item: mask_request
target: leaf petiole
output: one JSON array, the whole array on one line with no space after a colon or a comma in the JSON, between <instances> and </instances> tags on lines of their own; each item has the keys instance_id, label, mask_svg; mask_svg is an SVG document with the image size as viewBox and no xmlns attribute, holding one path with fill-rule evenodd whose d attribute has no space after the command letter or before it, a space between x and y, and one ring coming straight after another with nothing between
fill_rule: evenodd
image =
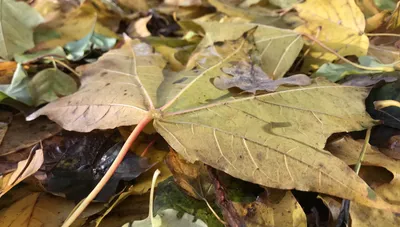
<instances>
[{"instance_id":1,"label":"leaf petiole","mask_svg":"<svg viewBox=\"0 0 400 227\"><path fill-rule=\"evenodd\" d=\"M97 196L104 186L109 180L120 164L131 146L143 129L149 122L153 120L153 117L149 114L139 122L128 138L125 142L119 153L108 170L99 182L86 198L81 202L78 206L69 216L65 221L61 227L69 227L79 216L91 202Z\"/></svg>"}]
</instances>

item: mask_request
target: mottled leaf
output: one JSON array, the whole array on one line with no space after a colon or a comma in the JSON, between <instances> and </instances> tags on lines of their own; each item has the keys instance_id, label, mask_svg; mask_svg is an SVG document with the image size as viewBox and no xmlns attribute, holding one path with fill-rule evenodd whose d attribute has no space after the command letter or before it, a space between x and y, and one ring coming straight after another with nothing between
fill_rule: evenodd
<instances>
[{"instance_id":1,"label":"mottled leaf","mask_svg":"<svg viewBox=\"0 0 400 227\"><path fill-rule=\"evenodd\" d=\"M307 76L303 74L299 74L275 80L270 79L262 70L259 66L255 65L250 65L249 63L241 61L242 62L232 62L230 67L226 67L222 68L222 71L233 76L233 78L230 78L223 76L218 77L214 79L214 85L218 88L223 90L228 89L233 87L237 87L245 91L253 93L264 90L265 91L272 92L276 90L280 85L288 84L289 85L301 85L303 86L311 84L311 79Z\"/></svg>"}]
</instances>

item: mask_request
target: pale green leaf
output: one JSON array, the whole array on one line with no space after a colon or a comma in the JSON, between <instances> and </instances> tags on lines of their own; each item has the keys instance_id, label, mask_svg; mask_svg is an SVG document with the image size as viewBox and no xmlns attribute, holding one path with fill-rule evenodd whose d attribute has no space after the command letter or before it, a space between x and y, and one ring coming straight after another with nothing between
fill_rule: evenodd
<instances>
[{"instance_id":1,"label":"pale green leaf","mask_svg":"<svg viewBox=\"0 0 400 227\"><path fill-rule=\"evenodd\" d=\"M312 75L315 77L319 76L324 77L333 82L339 81L349 75L360 74L376 74L380 71L359 69L352 65L347 63L341 64L329 63L325 63ZM393 64L383 64L379 62L376 58L369 56L362 56L358 58L360 65L370 67L393 67Z\"/></svg>"},{"instance_id":2,"label":"pale green leaf","mask_svg":"<svg viewBox=\"0 0 400 227\"><path fill-rule=\"evenodd\" d=\"M28 77L26 73L21 64L18 64L17 68L15 71L10 85L0 85L0 94L6 95L16 100L24 103L28 105L32 105L33 101L28 89L29 78Z\"/></svg>"},{"instance_id":3,"label":"pale green leaf","mask_svg":"<svg viewBox=\"0 0 400 227\"><path fill-rule=\"evenodd\" d=\"M203 221L199 219L195 220L195 216L185 213L182 217L178 217L178 213L176 210L172 209L167 209L162 211L161 211L154 217L153 222L152 224L150 218L150 217L140 221L135 221L129 226L132 227L151 227L149 226L156 227L207 227L207 226Z\"/></svg>"},{"instance_id":4,"label":"pale green leaf","mask_svg":"<svg viewBox=\"0 0 400 227\"><path fill-rule=\"evenodd\" d=\"M41 71L34 76L32 80L28 82L28 87L34 101L34 104L37 106L44 103L53 101L61 97L66 96L75 92L78 88L77 84L73 78L67 74L57 69L52 68L46 69Z\"/></svg>"},{"instance_id":5,"label":"pale green leaf","mask_svg":"<svg viewBox=\"0 0 400 227\"><path fill-rule=\"evenodd\" d=\"M33 33L33 28L39 24L43 22L43 19L38 12L37 12L27 4L24 2L12 0L0 0L0 57L7 59L11 59L15 53L22 53L29 49L34 48Z\"/></svg>"}]
</instances>

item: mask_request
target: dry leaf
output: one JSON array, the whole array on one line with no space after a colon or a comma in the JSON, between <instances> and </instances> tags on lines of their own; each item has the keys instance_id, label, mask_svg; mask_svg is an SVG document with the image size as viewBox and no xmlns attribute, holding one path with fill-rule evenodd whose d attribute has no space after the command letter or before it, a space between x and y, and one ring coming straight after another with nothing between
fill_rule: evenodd
<instances>
[{"instance_id":1,"label":"dry leaf","mask_svg":"<svg viewBox=\"0 0 400 227\"><path fill-rule=\"evenodd\" d=\"M254 93L257 91L265 91L272 92L276 90L280 85L288 84L289 85L298 85L305 86L311 84L311 79L307 76L303 74L299 74L275 80L270 79L268 75L265 74L259 66L255 65L251 65L246 62L242 61L240 62L232 62L231 66L222 68L222 71L233 76L233 78L229 78L225 76L221 76L214 79L214 85L218 88L223 90L228 89L233 87L237 87L247 92Z\"/></svg>"},{"instance_id":2,"label":"dry leaf","mask_svg":"<svg viewBox=\"0 0 400 227\"><path fill-rule=\"evenodd\" d=\"M202 0L164 0L164 3L168 5L181 6L187 7L190 6L198 6L202 5Z\"/></svg>"},{"instance_id":3,"label":"dry leaf","mask_svg":"<svg viewBox=\"0 0 400 227\"><path fill-rule=\"evenodd\" d=\"M42 164L44 160L43 154L43 150L39 149L35 151L32 151L29 157L25 160L18 162L18 166L16 170L4 176L3 177L3 181L1 187L1 192L0 197L1 197L5 194L12 188L23 180L37 172L42 165Z\"/></svg>"},{"instance_id":4,"label":"dry leaf","mask_svg":"<svg viewBox=\"0 0 400 227\"><path fill-rule=\"evenodd\" d=\"M306 216L302 208L290 191L272 190L268 194L266 199L260 199L263 201L257 201L247 204L242 205L238 203L234 203L236 209L241 210L241 216L243 216L246 226L251 227L276 226L286 226L307 227L307 221ZM279 199L270 199L275 197Z\"/></svg>"},{"instance_id":5,"label":"dry leaf","mask_svg":"<svg viewBox=\"0 0 400 227\"><path fill-rule=\"evenodd\" d=\"M398 69L400 65L400 53L399 49L395 47L391 46L380 46L370 45L368 51L368 55L374 57L384 64L392 64L396 62L399 62L399 63L395 64L395 65Z\"/></svg>"},{"instance_id":6,"label":"dry leaf","mask_svg":"<svg viewBox=\"0 0 400 227\"><path fill-rule=\"evenodd\" d=\"M385 23L386 16L390 14L390 12L389 10L385 10L383 11L378 13L371 17L366 20L366 25L365 32L371 32L377 29L382 25Z\"/></svg>"},{"instance_id":7,"label":"dry leaf","mask_svg":"<svg viewBox=\"0 0 400 227\"><path fill-rule=\"evenodd\" d=\"M0 212L0 225L2 226L19 227L29 227L30 221L31 216L36 202L40 194L41 193L32 193L32 194L23 198L11 205L11 207L4 209Z\"/></svg>"},{"instance_id":8,"label":"dry leaf","mask_svg":"<svg viewBox=\"0 0 400 227\"><path fill-rule=\"evenodd\" d=\"M178 153L191 162L198 160L230 174L235 177L266 186L278 188L321 192L357 201L365 205L379 207L383 209L395 209L379 198L346 164L323 149L326 139L333 133L337 132L362 130L374 123L365 111L364 100L369 90L364 88L341 86L318 79L314 84L304 88L294 89L257 96L241 96L233 98L229 91L222 91L214 87L210 80L220 75L220 69L228 63L247 56L252 45L248 44L252 30L241 38L210 46L197 54L196 61L198 68L182 72L172 78L165 78L161 86L162 75L161 71L165 63L146 44L133 41L131 47L129 41L122 49L113 50L106 54L97 62L86 67L81 88L78 92L51 103L31 115L30 120L44 113L70 130L88 131L98 128L114 128L122 125L135 124L151 114L156 129Z\"/></svg>"},{"instance_id":9,"label":"dry leaf","mask_svg":"<svg viewBox=\"0 0 400 227\"><path fill-rule=\"evenodd\" d=\"M274 17L278 17L279 15L277 12L272 9L271 9L264 7L257 6L247 7L243 7L239 4L234 4L236 3L229 0L208 0L209 4L210 4L215 7L218 11L222 12L228 15L228 16L235 17L246 18L244 19L254 20L261 17L269 16Z\"/></svg>"},{"instance_id":10,"label":"dry leaf","mask_svg":"<svg viewBox=\"0 0 400 227\"><path fill-rule=\"evenodd\" d=\"M299 13L299 15L306 23L294 29L298 32L309 34L317 38L323 43L343 56L351 55L362 56L367 54L369 43L368 37L364 34L365 24L364 16L353 0L337 0L333 1L329 0L308 0L305 2L294 6ZM330 62L338 58L315 43L311 48L310 57L303 65L313 67L321 65L322 62Z\"/></svg>"},{"instance_id":11,"label":"dry leaf","mask_svg":"<svg viewBox=\"0 0 400 227\"><path fill-rule=\"evenodd\" d=\"M61 127L60 127L55 123L45 118L40 118L34 121L30 122L25 121L24 115L19 114L19 115L14 116L13 120L10 125L2 143L0 145L0 156L10 154L19 150L25 148L29 147L35 144L56 134L61 131Z\"/></svg>"},{"instance_id":12,"label":"dry leaf","mask_svg":"<svg viewBox=\"0 0 400 227\"><path fill-rule=\"evenodd\" d=\"M149 16L141 18L136 21L132 22L130 26L127 30L128 34L132 37L144 37L151 36L151 34L147 28L147 23L151 20L152 16L153 15L149 15Z\"/></svg>"}]
</instances>

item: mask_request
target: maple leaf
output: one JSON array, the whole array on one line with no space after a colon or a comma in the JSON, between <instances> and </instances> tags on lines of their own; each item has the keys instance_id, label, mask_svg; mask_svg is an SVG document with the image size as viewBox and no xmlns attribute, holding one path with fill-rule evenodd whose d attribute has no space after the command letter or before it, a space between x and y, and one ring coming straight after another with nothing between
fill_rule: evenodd
<instances>
[{"instance_id":1,"label":"maple leaf","mask_svg":"<svg viewBox=\"0 0 400 227\"><path fill-rule=\"evenodd\" d=\"M165 64L164 60L147 45L138 41L128 41L120 50L113 50L101 57L98 62L87 66L83 72L82 86L78 92L49 104L27 118L32 119L44 114L69 130L88 131L132 124L144 124L152 120L155 128L177 152L190 162L198 160L226 172L235 177L269 187L319 192L357 201L362 204L387 209L395 209L376 196L372 189L343 162L323 149L326 139L333 133L337 132L361 130L372 125L373 121L365 111L364 101L369 89L349 86L340 86L326 81L316 80L311 86L255 96L235 96L227 91L215 88L211 80L221 74L221 69L231 62L246 59L251 59L248 53L254 46L252 37L254 29L245 33L237 40L218 42L195 54L196 68L163 77L162 70Z\"/></svg>"}]
</instances>

